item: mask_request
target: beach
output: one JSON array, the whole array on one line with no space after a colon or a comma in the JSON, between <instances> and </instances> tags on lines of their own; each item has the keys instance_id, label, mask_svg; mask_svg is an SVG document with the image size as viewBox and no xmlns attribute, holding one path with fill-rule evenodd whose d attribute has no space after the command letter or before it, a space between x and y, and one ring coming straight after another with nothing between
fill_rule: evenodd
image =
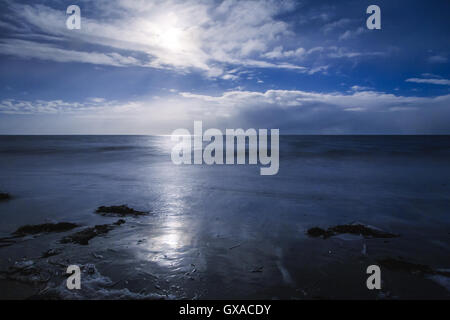
<instances>
[{"instance_id":1,"label":"beach","mask_svg":"<svg viewBox=\"0 0 450 320\"><path fill-rule=\"evenodd\" d=\"M260 176L260 165L174 165L170 158L172 143L169 136L0 136L0 192L7 192L11 198L0 201L0 237L8 240L0 241L0 298L5 299L379 299L446 299L450 298L450 175L450 136L280 136L279 173L272 176ZM328 229L340 225L359 225L396 235L388 238L343 232L324 237L314 237L307 233L312 228ZM16 230L25 225L55 224L65 222L77 225L69 230L13 235ZM82 290L67 290L65 269L73 263L82 267ZM368 265L381 265L382 290L368 290L366 286ZM145 214L98 214L98 207L123 205ZM73 234L91 228L96 234L84 244L73 242Z\"/></svg>"}]
</instances>

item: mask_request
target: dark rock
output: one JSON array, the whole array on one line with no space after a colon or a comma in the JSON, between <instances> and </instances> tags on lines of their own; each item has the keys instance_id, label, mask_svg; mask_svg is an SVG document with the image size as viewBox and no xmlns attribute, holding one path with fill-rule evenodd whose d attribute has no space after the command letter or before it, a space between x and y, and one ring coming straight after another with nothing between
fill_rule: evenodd
<instances>
[{"instance_id":1,"label":"dark rock","mask_svg":"<svg viewBox=\"0 0 450 320\"><path fill-rule=\"evenodd\" d=\"M401 271L411 273L418 273L425 274L423 273L431 274L435 272L429 266L418 264L413 263L402 260L400 260L393 258L386 258L378 261L383 266L389 269L396 271Z\"/></svg>"},{"instance_id":2,"label":"dark rock","mask_svg":"<svg viewBox=\"0 0 450 320\"><path fill-rule=\"evenodd\" d=\"M330 236L330 232L321 228L317 227L313 227L315 228L310 228L307 232L307 234L311 237L319 237L321 236L325 238Z\"/></svg>"},{"instance_id":3,"label":"dark rock","mask_svg":"<svg viewBox=\"0 0 450 320\"><path fill-rule=\"evenodd\" d=\"M316 227L312 228L307 231L307 234L312 237L320 237L327 238L335 235L342 234L348 234L361 235L365 237L380 238L391 238L398 237L398 235L386 232L368 227L361 224L351 224L349 225L339 225L331 227L326 230Z\"/></svg>"},{"instance_id":4,"label":"dark rock","mask_svg":"<svg viewBox=\"0 0 450 320\"><path fill-rule=\"evenodd\" d=\"M82 245L88 245L90 240L100 235L106 234L110 231L116 227L126 222L122 219L119 220L112 224L97 225L93 227L87 228L83 230L67 236L62 239L60 243L74 243Z\"/></svg>"},{"instance_id":5,"label":"dark rock","mask_svg":"<svg viewBox=\"0 0 450 320\"><path fill-rule=\"evenodd\" d=\"M259 266L254 268L249 272L254 273L259 273L263 272L263 268L264 268L263 266Z\"/></svg>"},{"instance_id":6,"label":"dark rock","mask_svg":"<svg viewBox=\"0 0 450 320\"><path fill-rule=\"evenodd\" d=\"M341 234L346 233L350 234L363 235L364 237L383 238L391 238L398 237L398 235L393 234L379 230L371 228L368 227L360 224L356 224L354 225L340 225L330 228L329 230L337 234Z\"/></svg>"},{"instance_id":7,"label":"dark rock","mask_svg":"<svg viewBox=\"0 0 450 320\"><path fill-rule=\"evenodd\" d=\"M75 228L79 226L78 225L73 223L63 222L59 222L61 223L49 223L37 225L27 225L20 227L12 234L21 236L35 234L43 233L58 232L62 232L70 230Z\"/></svg>"},{"instance_id":8,"label":"dark rock","mask_svg":"<svg viewBox=\"0 0 450 320\"><path fill-rule=\"evenodd\" d=\"M11 199L11 196L7 193L0 193L0 201L7 200Z\"/></svg>"},{"instance_id":9,"label":"dark rock","mask_svg":"<svg viewBox=\"0 0 450 320\"><path fill-rule=\"evenodd\" d=\"M12 266L9 267L7 271L0 271L0 273L3 278L28 284L36 285L48 282L51 278L49 273L37 266L32 260L26 261L17 262Z\"/></svg>"},{"instance_id":10,"label":"dark rock","mask_svg":"<svg viewBox=\"0 0 450 320\"><path fill-rule=\"evenodd\" d=\"M121 205L119 206L102 206L98 208L97 207L96 213L98 213L104 216L122 216L120 217L129 216L137 216L144 215L148 214L148 212L138 211L128 207L127 205Z\"/></svg>"},{"instance_id":11,"label":"dark rock","mask_svg":"<svg viewBox=\"0 0 450 320\"><path fill-rule=\"evenodd\" d=\"M378 261L380 264L388 269L395 271L411 273L412 274L427 275L425 274L432 275L440 275L450 277L450 272L444 271L435 270L429 266L420 264L412 263L404 260L392 258L386 258Z\"/></svg>"},{"instance_id":12,"label":"dark rock","mask_svg":"<svg viewBox=\"0 0 450 320\"><path fill-rule=\"evenodd\" d=\"M118 220L113 224L119 226L127 222L123 219L120 219Z\"/></svg>"},{"instance_id":13,"label":"dark rock","mask_svg":"<svg viewBox=\"0 0 450 320\"><path fill-rule=\"evenodd\" d=\"M42 258L46 258L57 255L61 253L61 250L59 249L50 249L48 250L42 254Z\"/></svg>"},{"instance_id":14,"label":"dark rock","mask_svg":"<svg viewBox=\"0 0 450 320\"><path fill-rule=\"evenodd\" d=\"M0 238L0 248L2 247L6 247L15 244L17 241L18 236L12 236L14 237L10 237Z\"/></svg>"},{"instance_id":15,"label":"dark rock","mask_svg":"<svg viewBox=\"0 0 450 320\"><path fill-rule=\"evenodd\" d=\"M110 225L106 224L104 225L97 225L93 227L88 228L65 237L61 240L61 243L75 243L83 245L88 245L90 240L95 237L99 235L105 234L114 228Z\"/></svg>"}]
</instances>

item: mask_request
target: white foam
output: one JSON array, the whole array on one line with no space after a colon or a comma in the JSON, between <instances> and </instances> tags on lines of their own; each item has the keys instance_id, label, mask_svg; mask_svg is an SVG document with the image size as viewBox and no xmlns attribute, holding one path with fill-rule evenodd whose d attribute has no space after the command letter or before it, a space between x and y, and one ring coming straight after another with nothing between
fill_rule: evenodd
<instances>
[{"instance_id":1,"label":"white foam","mask_svg":"<svg viewBox=\"0 0 450 320\"><path fill-rule=\"evenodd\" d=\"M113 289L112 287L113 283L110 278L104 276L99 273L93 264L91 264L82 266L83 273L82 274L82 278L81 289L68 290L65 279L59 286L51 288L47 288L40 292L38 295L56 297L60 299L77 300L90 299L95 300L122 299L126 300L130 299L137 300L151 300L172 299L176 298L170 294L166 296L154 293L144 294L132 292L128 288L118 289Z\"/></svg>"},{"instance_id":2,"label":"white foam","mask_svg":"<svg viewBox=\"0 0 450 320\"><path fill-rule=\"evenodd\" d=\"M442 275L432 275L427 277L428 278L432 280L437 283L443 287L448 291L450 291L450 278Z\"/></svg>"}]
</instances>

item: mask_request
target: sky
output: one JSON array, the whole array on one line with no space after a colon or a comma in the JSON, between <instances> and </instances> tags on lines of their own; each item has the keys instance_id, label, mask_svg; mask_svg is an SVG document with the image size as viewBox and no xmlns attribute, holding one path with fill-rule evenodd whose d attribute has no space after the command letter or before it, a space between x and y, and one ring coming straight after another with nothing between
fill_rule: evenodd
<instances>
[{"instance_id":1,"label":"sky","mask_svg":"<svg viewBox=\"0 0 450 320\"><path fill-rule=\"evenodd\" d=\"M16 1L0 0L0 134L169 134L178 127L192 130L194 120L203 120L203 128L278 128L281 134L450 134L450 1L392 0L329 0L205 1L199 0L165 1L124 0ZM381 30L369 30L366 25L368 6L374 4L381 8ZM68 29L66 8L77 4L81 10L81 29Z\"/></svg>"}]
</instances>

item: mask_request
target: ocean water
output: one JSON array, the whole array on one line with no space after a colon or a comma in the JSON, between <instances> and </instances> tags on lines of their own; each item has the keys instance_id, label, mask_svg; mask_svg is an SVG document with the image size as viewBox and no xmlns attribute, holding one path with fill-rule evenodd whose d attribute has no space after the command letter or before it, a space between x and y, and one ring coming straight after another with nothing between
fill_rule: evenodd
<instances>
[{"instance_id":1,"label":"ocean water","mask_svg":"<svg viewBox=\"0 0 450 320\"><path fill-rule=\"evenodd\" d=\"M87 246L59 243L62 237L75 231L27 237L0 249L0 270L4 271L18 263L29 262L48 277L38 284L0 276L0 298L25 298L48 291L60 298L223 298L307 299L324 298L449 298L448 277L417 274L382 268L382 290L368 291L366 267L384 258L397 258L438 269L450 269L450 136L280 136L280 172L274 176L260 176L259 165L174 165L169 157L173 144L168 136L0 136L0 192L9 192L13 199L0 202L0 237L7 237L22 225L66 221L88 226L115 222L117 218L103 217L94 213L98 206L126 204L136 209L152 212L148 216L126 219L126 223L105 235L92 239ZM306 231L312 227L328 227L357 222L401 235L392 239L365 239L359 236L338 236L326 239L308 237ZM87 273L84 288L78 292L66 291L63 266L69 264L95 266L95 272ZM46 259L40 258L41 253L51 248L61 249L61 254Z\"/></svg>"}]
</instances>

